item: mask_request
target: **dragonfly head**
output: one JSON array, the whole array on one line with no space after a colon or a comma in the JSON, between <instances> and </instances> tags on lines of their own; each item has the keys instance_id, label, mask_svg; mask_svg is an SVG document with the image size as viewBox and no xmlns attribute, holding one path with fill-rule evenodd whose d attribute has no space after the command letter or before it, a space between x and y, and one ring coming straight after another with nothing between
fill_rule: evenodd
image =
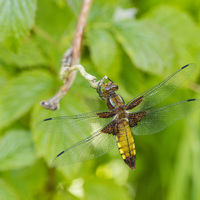
<instances>
[{"instance_id":1,"label":"dragonfly head","mask_svg":"<svg viewBox=\"0 0 200 200\"><path fill-rule=\"evenodd\" d=\"M105 83L102 88L103 95L104 94L108 94L110 92L117 91L118 89L118 85L113 82L109 81L110 82Z\"/></svg>"},{"instance_id":2,"label":"dragonfly head","mask_svg":"<svg viewBox=\"0 0 200 200\"><path fill-rule=\"evenodd\" d=\"M118 85L113 82L113 81L108 78L109 81L105 83L100 83L102 84L97 87L97 91L100 97L104 100L106 98L110 97L111 94L116 93L114 92L118 90Z\"/></svg>"}]
</instances>

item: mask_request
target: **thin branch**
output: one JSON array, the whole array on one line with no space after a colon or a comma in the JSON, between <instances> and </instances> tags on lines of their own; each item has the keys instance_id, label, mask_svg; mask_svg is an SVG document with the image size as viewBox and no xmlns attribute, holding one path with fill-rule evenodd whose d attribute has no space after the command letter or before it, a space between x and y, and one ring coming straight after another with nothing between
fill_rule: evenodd
<instances>
[{"instance_id":1,"label":"thin branch","mask_svg":"<svg viewBox=\"0 0 200 200\"><path fill-rule=\"evenodd\" d=\"M107 78L109 77L105 76L97 82L96 79L98 79L94 76L86 72L84 67L83 66L79 64L80 65L76 65L69 67L66 66L65 68L65 72L63 72L63 74L65 73L67 77L69 72L70 73L74 71L77 71L78 70L85 79L89 81L91 87L95 89L99 86L101 86L106 79L109 79Z\"/></svg>"},{"instance_id":2,"label":"thin branch","mask_svg":"<svg viewBox=\"0 0 200 200\"><path fill-rule=\"evenodd\" d=\"M41 100L41 104L45 109L55 110L59 109L59 103L61 99L62 99L69 89L73 83L76 76L77 71L75 70L71 70L66 77L65 69L66 67L70 67L74 65L76 65L80 63L81 55L81 47L83 34L86 23L91 6L92 2L92 0L84 0L82 6L81 10L76 29L73 41L72 47L66 51L63 57L62 62L60 74L61 78L64 82L64 84L60 89L55 96L50 99L42 101Z\"/></svg>"}]
</instances>

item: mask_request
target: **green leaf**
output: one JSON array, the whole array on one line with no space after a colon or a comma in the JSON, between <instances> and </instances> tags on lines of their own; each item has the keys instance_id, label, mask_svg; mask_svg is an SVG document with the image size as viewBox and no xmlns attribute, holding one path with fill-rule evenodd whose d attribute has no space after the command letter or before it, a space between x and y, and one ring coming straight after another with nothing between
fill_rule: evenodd
<instances>
[{"instance_id":1,"label":"green leaf","mask_svg":"<svg viewBox=\"0 0 200 200\"><path fill-rule=\"evenodd\" d=\"M9 71L4 65L3 67L0 63L0 75L1 73L0 80L0 92L1 94L1 90L6 84L6 80L8 79L9 75L8 71Z\"/></svg>"},{"instance_id":2,"label":"green leaf","mask_svg":"<svg viewBox=\"0 0 200 200\"><path fill-rule=\"evenodd\" d=\"M74 13L77 15L80 13L81 5L82 7L83 0L67 0L68 7L69 6L70 6Z\"/></svg>"},{"instance_id":3,"label":"green leaf","mask_svg":"<svg viewBox=\"0 0 200 200\"><path fill-rule=\"evenodd\" d=\"M32 165L36 158L35 155L30 132L23 130L12 130L8 132L1 138L0 143L0 153L1 151L0 158L0 170L2 171L15 169L26 166Z\"/></svg>"},{"instance_id":4,"label":"green leaf","mask_svg":"<svg viewBox=\"0 0 200 200\"><path fill-rule=\"evenodd\" d=\"M34 31L38 34L42 36L46 39L50 41L47 42L52 42L58 45L58 42L54 40L56 39L60 40L64 33L65 34L71 34L68 26L74 19L72 16L73 16L73 14L68 6L67 6L65 0L63 5L59 6L55 1L56 0L47 0L49 1L43 0L39 0L38 2L38 6L36 18L36 26L40 28L39 32L34 26ZM44 13L44 9L45 11L45 16ZM73 29L74 31L74 26Z\"/></svg>"},{"instance_id":5,"label":"green leaf","mask_svg":"<svg viewBox=\"0 0 200 200\"><path fill-rule=\"evenodd\" d=\"M115 11L116 1L113 2L115 3L111 3L107 1L105 3L101 1L94 1L88 17L88 22L87 26L91 24L89 23L93 23L95 27L97 25L98 27L99 23L98 25L99 21L101 23L104 23L100 25L107 25L108 22L112 22L114 13Z\"/></svg>"},{"instance_id":6,"label":"green leaf","mask_svg":"<svg viewBox=\"0 0 200 200\"><path fill-rule=\"evenodd\" d=\"M191 149L192 164L193 166L192 170L190 171L191 175L191 179L193 183L192 192L192 199L199 199L200 197L200 189L199 191L200 185L200 170L199 172L200 164L200 134L199 136L200 123L199 125L200 114L199 112L195 112L192 116L191 115L188 121L189 121L187 128L188 135L189 133L191 137L190 138L189 145Z\"/></svg>"},{"instance_id":7,"label":"green leaf","mask_svg":"<svg viewBox=\"0 0 200 200\"><path fill-rule=\"evenodd\" d=\"M23 39L28 33L30 29L34 22L35 13L36 9L36 0L22 0L24 1L18 0L14 0L16 1L10 0L1 0L0 3L0 14L1 12L0 19L0 25L1 29L0 36L0 42L5 44L11 50L16 52L20 44Z\"/></svg>"},{"instance_id":8,"label":"green leaf","mask_svg":"<svg viewBox=\"0 0 200 200\"><path fill-rule=\"evenodd\" d=\"M100 199L106 199L104 200L113 199L119 200L121 199L125 199L127 200L132 199L131 196L125 187L117 185L117 184L112 181L114 180L98 179L96 178L91 181L87 181L84 185L85 192L86 194L86 198L87 200ZM101 198L96 198L99 197ZM114 192L111 192L112 191Z\"/></svg>"},{"instance_id":9,"label":"green leaf","mask_svg":"<svg viewBox=\"0 0 200 200\"><path fill-rule=\"evenodd\" d=\"M0 199L5 200L18 200L20 199L16 192L11 186L2 179L0 179Z\"/></svg>"},{"instance_id":10,"label":"green leaf","mask_svg":"<svg viewBox=\"0 0 200 200\"><path fill-rule=\"evenodd\" d=\"M12 122L17 119L24 114L28 112L28 111L35 102L40 98L43 93L51 87L52 81L51 77L47 74L41 71L35 70L36 71L25 72L20 75L12 80L3 88L1 92L0 103L0 128L4 127Z\"/></svg>"},{"instance_id":11,"label":"green leaf","mask_svg":"<svg viewBox=\"0 0 200 200\"><path fill-rule=\"evenodd\" d=\"M52 195L51 191L50 191L48 186L50 185L54 185L54 179L55 173L51 172L55 170L49 170L49 174L46 166L40 159L40 161L29 167L25 167L17 170L10 171L6 171L2 173L2 177L12 186L20 197L20 200L35 200L36 196L37 196L41 197L38 199L46 199L45 196L47 196L47 193Z\"/></svg>"},{"instance_id":12,"label":"green leaf","mask_svg":"<svg viewBox=\"0 0 200 200\"><path fill-rule=\"evenodd\" d=\"M169 197L166 199L173 200L180 199L184 199L185 196L187 196L188 180L187 182L188 176L188 172L191 166L190 164L191 162L191 158L190 151L188 147L188 137L184 135L184 137L181 142L179 152L178 150L178 155L176 159L176 168L174 169L174 173L172 177L169 193Z\"/></svg>"},{"instance_id":13,"label":"green leaf","mask_svg":"<svg viewBox=\"0 0 200 200\"><path fill-rule=\"evenodd\" d=\"M196 112L192 114L187 118L186 123L184 123L185 127L184 132L182 135L183 138L179 138L180 142L180 145L178 145L178 149L174 171L171 175L168 199L170 200L185 199L189 199L194 200L199 199L200 195L199 189L200 183L200 175L199 171L200 165L200 159L199 155L200 151L199 125L200 115L198 112ZM192 187L190 187L191 181L192 183Z\"/></svg>"},{"instance_id":14,"label":"green leaf","mask_svg":"<svg viewBox=\"0 0 200 200\"><path fill-rule=\"evenodd\" d=\"M32 41L34 40L28 40L22 44L17 55L14 53L10 51L2 45L0 45L0 59L6 63L10 65L15 65L20 68L24 68L29 67L45 65L46 63L46 61L38 46Z\"/></svg>"},{"instance_id":15,"label":"green leaf","mask_svg":"<svg viewBox=\"0 0 200 200\"><path fill-rule=\"evenodd\" d=\"M190 16L187 13L180 10L176 8L168 6L159 6L154 9L149 13L147 14L145 18L149 21L150 20L164 30L170 36L170 40L172 41L174 52L175 52L178 65L181 65L193 62L200 62L200 36L199 38L200 33L200 29Z\"/></svg>"},{"instance_id":16,"label":"green leaf","mask_svg":"<svg viewBox=\"0 0 200 200\"><path fill-rule=\"evenodd\" d=\"M59 71L60 62L61 62L63 55L67 48L69 48L73 39L73 35L76 21L70 9L67 5L65 0L60 0L64 3L61 3L57 0L48 0L50 1L43 0L39 0L38 3L35 27L33 27L34 35L34 43L36 43L40 51L43 55L50 66L56 68L57 71ZM51 19L51 23L49 23L49 19ZM45 10L45 15L44 13Z\"/></svg>"},{"instance_id":17,"label":"green leaf","mask_svg":"<svg viewBox=\"0 0 200 200\"><path fill-rule=\"evenodd\" d=\"M90 29L87 33L87 40L89 44L89 47L91 51L91 56L92 60L95 65L97 70L102 76L106 75L110 77L110 75L115 78L119 73L120 67L120 63L118 46L112 36L107 30L101 29Z\"/></svg>"},{"instance_id":18,"label":"green leaf","mask_svg":"<svg viewBox=\"0 0 200 200\"><path fill-rule=\"evenodd\" d=\"M165 69L165 68L170 66L173 61L173 51L171 45L170 39L167 34L158 27L151 23L140 21L126 20L128 21L121 21L115 24L114 32L117 39L126 53L129 57L134 65L138 68L142 70L156 74L162 73Z\"/></svg>"}]
</instances>

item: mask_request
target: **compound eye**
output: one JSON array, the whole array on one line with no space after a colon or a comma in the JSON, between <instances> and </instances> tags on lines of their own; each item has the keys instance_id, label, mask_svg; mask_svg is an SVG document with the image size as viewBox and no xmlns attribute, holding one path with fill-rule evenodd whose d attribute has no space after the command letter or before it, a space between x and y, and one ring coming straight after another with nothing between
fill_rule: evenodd
<instances>
[{"instance_id":1,"label":"compound eye","mask_svg":"<svg viewBox=\"0 0 200 200\"><path fill-rule=\"evenodd\" d=\"M118 89L118 85L114 84L113 83L113 87L112 87L114 91L117 91Z\"/></svg>"},{"instance_id":2,"label":"compound eye","mask_svg":"<svg viewBox=\"0 0 200 200\"><path fill-rule=\"evenodd\" d=\"M105 87L105 91L109 91L110 89L110 87Z\"/></svg>"}]
</instances>

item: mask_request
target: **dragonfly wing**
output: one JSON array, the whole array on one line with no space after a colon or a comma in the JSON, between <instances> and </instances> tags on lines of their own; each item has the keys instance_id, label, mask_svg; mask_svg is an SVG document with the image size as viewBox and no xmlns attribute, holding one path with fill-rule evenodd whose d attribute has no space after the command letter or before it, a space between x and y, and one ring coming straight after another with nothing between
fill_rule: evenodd
<instances>
[{"instance_id":1,"label":"dragonfly wing","mask_svg":"<svg viewBox=\"0 0 200 200\"><path fill-rule=\"evenodd\" d=\"M196 66L194 65L196 64L190 64L181 68L167 78L159 84L146 91L130 101L126 106L128 107L130 105L137 99L143 96L142 101L139 105L134 108L134 111L138 111L146 109L156 105L163 101L165 99L175 91L190 75L194 70Z\"/></svg>"},{"instance_id":2,"label":"dragonfly wing","mask_svg":"<svg viewBox=\"0 0 200 200\"><path fill-rule=\"evenodd\" d=\"M179 120L183 118L192 112L200 108L200 100L196 99L188 99L190 100L186 100L172 104L163 107L151 109L146 111L146 116L142 118L140 122L135 126L131 128L133 133L136 135L148 135L153 134L162 130L166 128L174 123Z\"/></svg>"},{"instance_id":3,"label":"dragonfly wing","mask_svg":"<svg viewBox=\"0 0 200 200\"><path fill-rule=\"evenodd\" d=\"M77 143L68 148L57 155L52 164L54 166L61 166L71 164L73 163L85 161L96 158L105 154L111 150L115 145L116 147L116 141L115 136L111 135L113 134L102 133L100 129L98 131L94 133L88 137Z\"/></svg>"},{"instance_id":4,"label":"dragonfly wing","mask_svg":"<svg viewBox=\"0 0 200 200\"><path fill-rule=\"evenodd\" d=\"M106 112L110 112L107 110L102 110L104 111L100 111L92 112L84 114L68 116L55 117L42 120L42 121L37 124L37 127L41 134L44 135L48 134L61 138L61 140L67 140L68 145L70 146L78 141L79 141L103 127L111 121L112 121L112 118L99 118L98 113Z\"/></svg>"},{"instance_id":5,"label":"dragonfly wing","mask_svg":"<svg viewBox=\"0 0 200 200\"><path fill-rule=\"evenodd\" d=\"M79 115L68 116L49 118L42 121L37 124L37 134L34 135L37 142L37 148L39 148L42 156L43 156L47 159L48 163L51 163L58 153L89 136L93 133L101 129L107 125L113 119L107 118L99 118L98 114L104 112L110 112L107 110L102 111L92 112L88 113Z\"/></svg>"}]
</instances>

